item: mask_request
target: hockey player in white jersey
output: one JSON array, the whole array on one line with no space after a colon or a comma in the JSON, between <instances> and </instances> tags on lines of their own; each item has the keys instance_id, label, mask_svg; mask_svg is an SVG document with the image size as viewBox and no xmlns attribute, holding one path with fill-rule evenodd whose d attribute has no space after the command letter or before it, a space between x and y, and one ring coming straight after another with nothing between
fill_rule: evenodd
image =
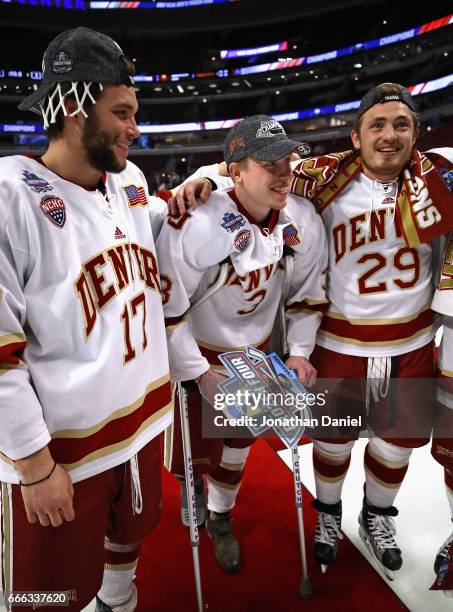
<instances>
[{"instance_id":1,"label":"hockey player in white jersey","mask_svg":"<svg viewBox=\"0 0 453 612\"><path fill-rule=\"evenodd\" d=\"M445 150L435 150L424 155L414 148L419 129L419 121L411 94L401 85L384 83L369 91L362 99L352 136L355 150L306 159L295 165L291 191L312 200L325 222L329 243L329 279L327 291L331 304L321 324L312 358L320 378L349 378L371 382L382 382L374 387L374 399L358 396L358 402L387 410L387 400L376 386L385 391L389 378L417 378L428 379L433 377L433 339L435 331L431 303L433 287L430 240L452 229L453 198L441 177L442 169L449 168ZM399 398L399 423L404 422L404 408L413 410L406 420L414 419L412 430L421 432L419 437L380 436L370 439L365 454L366 485L363 509L360 518L360 532L389 576L402 565L402 556L395 539L395 526L392 517L398 513L393 503L407 469L412 448L428 443L433 402L428 387L425 395L405 384L408 395ZM314 503L319 515L313 553L324 569L335 560L341 526L341 490L347 472L354 440L325 439L314 441L314 462L317 498ZM200 183L198 189L210 190L206 183ZM178 198L180 204L184 194L182 190Z\"/></svg>"},{"instance_id":2,"label":"hockey player in white jersey","mask_svg":"<svg viewBox=\"0 0 453 612\"><path fill-rule=\"evenodd\" d=\"M171 422L171 395L164 323L148 193L143 173L127 159L129 147L139 134L134 116L138 109L133 83L133 66L113 39L84 27L60 33L49 45L43 58L44 74L40 87L20 105L42 114L50 143L43 157L16 156L0 159L0 450L2 591L68 591L68 609L80 611L99 593L97 611L135 611L137 596L133 580L141 542L159 520L161 495L161 457L159 433Z\"/></svg>"},{"instance_id":3,"label":"hockey player in white jersey","mask_svg":"<svg viewBox=\"0 0 453 612\"><path fill-rule=\"evenodd\" d=\"M207 533L214 541L216 558L224 570L231 573L238 571L240 566L239 545L231 529L230 512L234 506L251 440L224 440L220 431L217 439L201 439L201 417L202 395L212 407L219 382L224 379L224 371L217 357L221 352L253 346L265 348L271 334L282 291L283 278L282 259L285 244L294 250L294 270L287 303L289 357L287 365L297 371L301 380L310 385L317 376L309 360L326 300L323 285L327 259L326 237L321 220L310 203L303 199L288 195L291 173L290 164L291 152L299 145L288 139L281 125L267 116L259 115L243 119L228 134L224 145L225 157L234 185L233 189L213 194L207 206L184 214L177 220L169 217L158 238L157 247L161 270L171 375L175 381L193 381L189 394L193 464L199 485L201 474L209 474ZM219 272L219 266L228 257L230 261L227 282L212 296L191 312L190 307L211 286ZM180 476L183 472L179 436L174 436L172 471Z\"/></svg>"}]
</instances>

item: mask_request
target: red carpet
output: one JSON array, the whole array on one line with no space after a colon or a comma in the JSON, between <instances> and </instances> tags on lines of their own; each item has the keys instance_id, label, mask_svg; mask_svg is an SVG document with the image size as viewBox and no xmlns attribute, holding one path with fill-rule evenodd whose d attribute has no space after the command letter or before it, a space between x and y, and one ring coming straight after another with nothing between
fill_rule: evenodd
<instances>
[{"instance_id":1,"label":"red carpet","mask_svg":"<svg viewBox=\"0 0 453 612\"><path fill-rule=\"evenodd\" d=\"M312 497L304 490L304 511L310 576L314 595L308 600L300 599L298 593L301 573L292 474L267 443L260 439L253 447L247 465L245 477L234 513L234 527L242 548L242 568L239 574L227 575L217 565L214 558L212 543L202 529L200 533L200 558L205 610L212 612L245 611L249 612L302 611L329 611L333 609L342 611L391 612L407 609L346 538L341 542L337 563L326 575L322 575L318 565L311 561L311 545L315 523L315 511L308 505ZM188 531L181 526L179 518L179 484L165 471L164 476L164 503L161 523L143 546L137 577L139 596L138 612L153 611L194 611L196 607L191 550Z\"/></svg>"}]
</instances>

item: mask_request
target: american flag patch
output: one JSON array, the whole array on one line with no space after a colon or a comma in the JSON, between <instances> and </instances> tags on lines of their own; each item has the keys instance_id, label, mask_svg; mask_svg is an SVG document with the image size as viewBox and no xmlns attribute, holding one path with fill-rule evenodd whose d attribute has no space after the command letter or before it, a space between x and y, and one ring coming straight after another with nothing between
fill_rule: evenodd
<instances>
[{"instance_id":1,"label":"american flag patch","mask_svg":"<svg viewBox=\"0 0 453 612\"><path fill-rule=\"evenodd\" d=\"M297 228L293 224L286 226L283 230L283 237L284 243L288 246L296 246L301 242Z\"/></svg>"},{"instance_id":2,"label":"american flag patch","mask_svg":"<svg viewBox=\"0 0 453 612\"><path fill-rule=\"evenodd\" d=\"M137 206L147 206L148 202L145 190L143 187L134 185L128 185L123 188L126 194L128 201L130 207Z\"/></svg>"}]
</instances>

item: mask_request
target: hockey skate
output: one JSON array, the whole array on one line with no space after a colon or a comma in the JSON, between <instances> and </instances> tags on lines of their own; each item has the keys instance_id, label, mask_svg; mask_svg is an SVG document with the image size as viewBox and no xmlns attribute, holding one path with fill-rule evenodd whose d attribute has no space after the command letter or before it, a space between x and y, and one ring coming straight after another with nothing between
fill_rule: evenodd
<instances>
[{"instance_id":1,"label":"hockey skate","mask_svg":"<svg viewBox=\"0 0 453 612\"><path fill-rule=\"evenodd\" d=\"M194 482L197 525L199 527L203 526L206 520L207 512L207 505L204 481L202 476L198 477ZM184 526L189 527L189 509L187 503L187 491L185 479L181 479L181 521Z\"/></svg>"},{"instance_id":2,"label":"hockey skate","mask_svg":"<svg viewBox=\"0 0 453 612\"><path fill-rule=\"evenodd\" d=\"M325 504L316 499L310 504L318 511L316 529L313 545L313 553L316 560L321 566L322 573L326 573L328 568L335 560L339 542L343 537L341 530L342 507L341 500L336 504Z\"/></svg>"},{"instance_id":3,"label":"hockey skate","mask_svg":"<svg viewBox=\"0 0 453 612\"><path fill-rule=\"evenodd\" d=\"M396 528L392 517L397 516L398 510L393 506L386 508L380 508L369 505L364 499L362 510L358 518L359 524L359 535L371 553L377 560L384 573L389 580L394 580L394 572L400 569L402 565L402 560L401 551L398 547L395 540Z\"/></svg>"},{"instance_id":4,"label":"hockey skate","mask_svg":"<svg viewBox=\"0 0 453 612\"><path fill-rule=\"evenodd\" d=\"M452 554L451 549L453 542L453 531L445 541L440 548L436 556L434 564L434 571L438 577L441 570L448 571L448 567L450 562L449 557L449 553ZM453 598L453 590L444 590L443 593L448 598Z\"/></svg>"}]
</instances>

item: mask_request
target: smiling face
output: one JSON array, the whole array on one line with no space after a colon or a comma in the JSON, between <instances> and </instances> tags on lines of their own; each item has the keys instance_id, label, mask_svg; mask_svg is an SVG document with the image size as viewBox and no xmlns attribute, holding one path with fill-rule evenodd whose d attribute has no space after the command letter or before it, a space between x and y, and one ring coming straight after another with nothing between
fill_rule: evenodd
<instances>
[{"instance_id":1,"label":"smiling face","mask_svg":"<svg viewBox=\"0 0 453 612\"><path fill-rule=\"evenodd\" d=\"M271 209L279 210L285 207L289 190L292 174L290 163L292 154L273 162L259 161L251 158L247 158L241 162L230 164L230 173L235 183L235 190L242 204L256 220L260 221L266 217Z\"/></svg>"},{"instance_id":2,"label":"smiling face","mask_svg":"<svg viewBox=\"0 0 453 612\"><path fill-rule=\"evenodd\" d=\"M351 136L354 147L360 149L364 174L373 180L388 181L397 178L409 161L412 149L418 134L414 115L406 104L398 101L376 104L363 114L358 131L353 130Z\"/></svg>"},{"instance_id":3,"label":"smiling face","mask_svg":"<svg viewBox=\"0 0 453 612\"><path fill-rule=\"evenodd\" d=\"M117 173L125 169L129 147L135 139L139 136L140 132L135 121L135 115L138 109L137 101L134 88L124 85L104 85L103 91L96 103L90 110L88 117L85 122L82 137L82 145L87 160L91 166L101 171Z\"/></svg>"}]
</instances>

